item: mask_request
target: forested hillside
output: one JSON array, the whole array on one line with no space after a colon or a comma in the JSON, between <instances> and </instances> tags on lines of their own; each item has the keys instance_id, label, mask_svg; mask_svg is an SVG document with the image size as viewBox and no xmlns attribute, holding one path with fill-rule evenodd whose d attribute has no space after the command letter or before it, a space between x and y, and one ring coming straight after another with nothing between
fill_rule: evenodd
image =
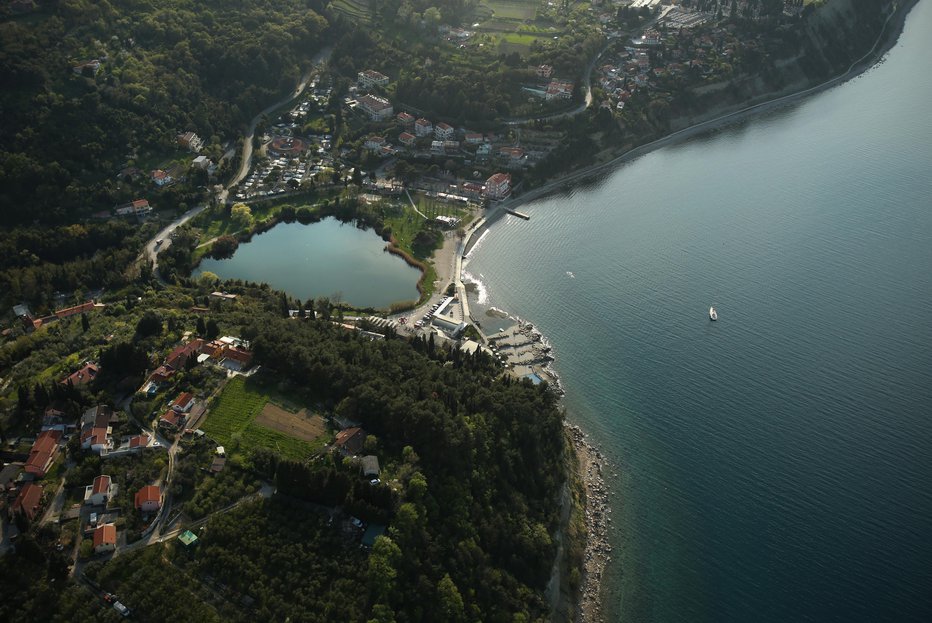
<instances>
[{"instance_id":1,"label":"forested hillside","mask_svg":"<svg viewBox=\"0 0 932 623\"><path fill-rule=\"evenodd\" d=\"M57 222L126 200L119 187L118 173L127 166L152 167L164 153L177 149L176 137L179 132L194 131L204 139L209 153L219 155L221 141L232 138L245 121L295 84L302 67L324 43L330 30L320 0L168 0L156 3L143 0L69 0L40 2L35 12L0 19L0 175L0 202L4 224L34 221Z\"/></svg>"}]
</instances>

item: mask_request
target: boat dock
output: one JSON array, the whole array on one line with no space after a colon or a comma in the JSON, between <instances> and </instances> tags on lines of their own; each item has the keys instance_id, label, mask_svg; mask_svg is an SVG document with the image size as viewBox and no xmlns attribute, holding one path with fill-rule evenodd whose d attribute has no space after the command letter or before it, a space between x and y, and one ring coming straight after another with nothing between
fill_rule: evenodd
<instances>
[{"instance_id":1,"label":"boat dock","mask_svg":"<svg viewBox=\"0 0 932 623\"><path fill-rule=\"evenodd\" d=\"M525 220L530 220L530 216L526 214L510 208L503 208L509 214L516 216Z\"/></svg>"}]
</instances>

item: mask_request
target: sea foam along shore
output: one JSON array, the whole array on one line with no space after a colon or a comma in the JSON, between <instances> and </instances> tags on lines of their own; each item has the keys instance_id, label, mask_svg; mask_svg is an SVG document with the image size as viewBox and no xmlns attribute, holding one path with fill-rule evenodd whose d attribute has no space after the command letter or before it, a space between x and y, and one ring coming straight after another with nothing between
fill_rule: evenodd
<instances>
[{"instance_id":1,"label":"sea foam along shore","mask_svg":"<svg viewBox=\"0 0 932 623\"><path fill-rule=\"evenodd\" d=\"M903 0L889 17L871 50L850 65L846 72L815 86L789 94L775 94L765 101L722 114L708 113L712 117L625 152L605 163L589 166L561 177L510 200L499 202L488 211L482 225L474 230L473 243L462 250L466 256L496 221L506 214L505 209L529 203L574 184L598 177L612 171L622 164L662 147L679 143L705 133L713 131L799 101L850 80L876 64L895 44L905 25L906 17L918 0ZM607 460L590 442L579 427L570 425L579 461L578 468L586 490L585 520L587 535L578 618L580 622L601 623L604 619L601 597L601 580L612 553L607 537L611 511L607 489L602 474L607 471Z\"/></svg>"}]
</instances>

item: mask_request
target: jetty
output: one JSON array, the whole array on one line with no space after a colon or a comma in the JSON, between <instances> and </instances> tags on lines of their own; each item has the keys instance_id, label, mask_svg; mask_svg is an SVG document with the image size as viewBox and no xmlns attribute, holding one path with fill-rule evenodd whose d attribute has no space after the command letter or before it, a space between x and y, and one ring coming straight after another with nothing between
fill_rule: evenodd
<instances>
[{"instance_id":1,"label":"jetty","mask_svg":"<svg viewBox=\"0 0 932 623\"><path fill-rule=\"evenodd\" d=\"M520 212L514 209L508 208L507 207L503 209L509 214L516 216L525 220L530 220L530 215Z\"/></svg>"}]
</instances>

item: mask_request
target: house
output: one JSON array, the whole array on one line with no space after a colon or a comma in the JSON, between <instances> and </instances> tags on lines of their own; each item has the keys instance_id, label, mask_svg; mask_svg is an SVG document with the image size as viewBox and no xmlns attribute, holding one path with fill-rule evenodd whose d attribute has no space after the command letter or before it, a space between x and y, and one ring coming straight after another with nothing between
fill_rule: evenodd
<instances>
[{"instance_id":1,"label":"house","mask_svg":"<svg viewBox=\"0 0 932 623\"><path fill-rule=\"evenodd\" d=\"M139 449L148 447L151 441L151 436L145 433L141 434L130 438L128 442L128 449Z\"/></svg>"},{"instance_id":2,"label":"house","mask_svg":"<svg viewBox=\"0 0 932 623\"><path fill-rule=\"evenodd\" d=\"M401 144L407 146L413 146L416 139L415 135L411 134L407 132L403 132L399 135L398 139Z\"/></svg>"},{"instance_id":3,"label":"house","mask_svg":"<svg viewBox=\"0 0 932 623\"><path fill-rule=\"evenodd\" d=\"M80 437L82 449L89 450L100 455L104 455L113 449L113 442L111 436L112 428L108 426L106 427L95 427L83 430Z\"/></svg>"},{"instance_id":4,"label":"house","mask_svg":"<svg viewBox=\"0 0 932 623\"><path fill-rule=\"evenodd\" d=\"M143 486L135 495L134 502L136 509L142 512L147 512L158 511L161 505L161 493L159 487L152 485Z\"/></svg>"},{"instance_id":5,"label":"house","mask_svg":"<svg viewBox=\"0 0 932 623\"><path fill-rule=\"evenodd\" d=\"M357 83L360 88L384 87L388 85L390 77L373 70L368 69L358 72L357 77Z\"/></svg>"},{"instance_id":6,"label":"house","mask_svg":"<svg viewBox=\"0 0 932 623\"><path fill-rule=\"evenodd\" d=\"M94 479L93 484L85 487L84 503L91 505L104 505L113 497L114 489L110 475L99 475Z\"/></svg>"},{"instance_id":7,"label":"house","mask_svg":"<svg viewBox=\"0 0 932 623\"><path fill-rule=\"evenodd\" d=\"M62 432L55 430L49 430L40 433L33 445L30 451L29 456L24 466L24 471L38 478L44 477L53 463L59 452L59 448L58 444L62 436Z\"/></svg>"},{"instance_id":8,"label":"house","mask_svg":"<svg viewBox=\"0 0 932 623\"><path fill-rule=\"evenodd\" d=\"M380 473L378 458L373 455L367 455L362 458L361 465L363 476L367 478L377 478Z\"/></svg>"},{"instance_id":9,"label":"house","mask_svg":"<svg viewBox=\"0 0 932 623\"><path fill-rule=\"evenodd\" d=\"M158 423L159 427L174 431L182 428L187 417L183 414L173 410L169 410L164 413L161 416Z\"/></svg>"},{"instance_id":10,"label":"house","mask_svg":"<svg viewBox=\"0 0 932 623\"><path fill-rule=\"evenodd\" d=\"M64 433L67 428L74 428L74 425L65 424L64 419L65 413L50 406L46 409L44 413L42 425L40 429L41 432L52 430L55 430Z\"/></svg>"},{"instance_id":11,"label":"house","mask_svg":"<svg viewBox=\"0 0 932 623\"><path fill-rule=\"evenodd\" d=\"M87 362L84 366L61 381L62 386L71 384L74 387L78 387L86 385L94 380L99 372L99 368L97 364L92 362Z\"/></svg>"},{"instance_id":12,"label":"house","mask_svg":"<svg viewBox=\"0 0 932 623\"><path fill-rule=\"evenodd\" d=\"M489 143L483 143L477 147L476 154L477 159L482 160L486 160L491 156L492 150L492 145Z\"/></svg>"},{"instance_id":13,"label":"house","mask_svg":"<svg viewBox=\"0 0 932 623\"><path fill-rule=\"evenodd\" d=\"M518 147L503 147L499 149L499 157L506 161L506 162L512 166L516 166L520 165L522 160L525 156L525 153L523 149Z\"/></svg>"},{"instance_id":14,"label":"house","mask_svg":"<svg viewBox=\"0 0 932 623\"><path fill-rule=\"evenodd\" d=\"M477 145L481 144L484 140L483 134L479 133L465 133L465 142L470 145Z\"/></svg>"},{"instance_id":15,"label":"house","mask_svg":"<svg viewBox=\"0 0 932 623\"><path fill-rule=\"evenodd\" d=\"M98 309L104 307L104 305L97 306L92 300L79 305L59 310L54 312L56 317L61 320L62 319L79 314L97 310Z\"/></svg>"},{"instance_id":16,"label":"house","mask_svg":"<svg viewBox=\"0 0 932 623\"><path fill-rule=\"evenodd\" d=\"M192 163L192 167L202 170L208 170L212 165L211 161L205 155L200 155L193 159Z\"/></svg>"},{"instance_id":17,"label":"house","mask_svg":"<svg viewBox=\"0 0 932 623\"><path fill-rule=\"evenodd\" d=\"M394 111L390 102L384 98L372 95L366 95L358 99L357 105L362 110L374 121L382 121L392 116Z\"/></svg>"},{"instance_id":18,"label":"house","mask_svg":"<svg viewBox=\"0 0 932 623\"><path fill-rule=\"evenodd\" d=\"M171 403L170 408L177 413L188 413L195 404L195 397L189 392L183 392Z\"/></svg>"},{"instance_id":19,"label":"house","mask_svg":"<svg viewBox=\"0 0 932 623\"><path fill-rule=\"evenodd\" d=\"M437 155L441 155L445 154L444 146L443 141L437 140L433 140L435 141L431 141L431 145L430 149L431 153Z\"/></svg>"},{"instance_id":20,"label":"house","mask_svg":"<svg viewBox=\"0 0 932 623\"><path fill-rule=\"evenodd\" d=\"M203 140L195 133L190 131L178 135L177 140L182 147L196 153L202 149L203 145Z\"/></svg>"},{"instance_id":21,"label":"house","mask_svg":"<svg viewBox=\"0 0 932 623\"><path fill-rule=\"evenodd\" d=\"M428 136L433 133L433 127L432 123L428 119L420 118L415 121L414 130L415 128L415 135L419 138L423 137Z\"/></svg>"},{"instance_id":22,"label":"house","mask_svg":"<svg viewBox=\"0 0 932 623\"><path fill-rule=\"evenodd\" d=\"M339 432L335 437L334 446L345 456L353 456L359 453L362 448L365 441L366 435L365 431L359 427L352 427L354 428L345 429Z\"/></svg>"},{"instance_id":23,"label":"house","mask_svg":"<svg viewBox=\"0 0 932 623\"><path fill-rule=\"evenodd\" d=\"M95 553L102 553L114 551L116 547L117 533L115 524L111 523L107 523L96 528L93 533L93 545Z\"/></svg>"},{"instance_id":24,"label":"house","mask_svg":"<svg viewBox=\"0 0 932 623\"><path fill-rule=\"evenodd\" d=\"M34 520L38 513L41 502L43 487L32 483L27 483L20 491L13 504L12 509L13 513L21 513L30 521Z\"/></svg>"},{"instance_id":25,"label":"house","mask_svg":"<svg viewBox=\"0 0 932 623\"><path fill-rule=\"evenodd\" d=\"M370 136L366 138L363 147L368 151L375 151L373 152L381 151L382 147L386 145L386 141L384 137L378 136Z\"/></svg>"},{"instance_id":26,"label":"house","mask_svg":"<svg viewBox=\"0 0 932 623\"><path fill-rule=\"evenodd\" d=\"M152 211L152 209L148 201L144 199L138 199L124 205L117 207L115 211L118 216L143 216Z\"/></svg>"},{"instance_id":27,"label":"house","mask_svg":"<svg viewBox=\"0 0 932 623\"><path fill-rule=\"evenodd\" d=\"M545 95L545 100L562 99L570 99L572 96L573 86L573 82L568 82L553 80L548 86Z\"/></svg>"},{"instance_id":28,"label":"house","mask_svg":"<svg viewBox=\"0 0 932 623\"><path fill-rule=\"evenodd\" d=\"M227 458L220 456L214 458L210 467L210 471L215 474L220 472L224 469Z\"/></svg>"},{"instance_id":29,"label":"house","mask_svg":"<svg viewBox=\"0 0 932 623\"><path fill-rule=\"evenodd\" d=\"M175 371L183 369L190 358L195 357L199 354L204 344L203 340L199 338L194 339L175 348L170 352L163 365L170 367Z\"/></svg>"},{"instance_id":30,"label":"house","mask_svg":"<svg viewBox=\"0 0 932 623\"><path fill-rule=\"evenodd\" d=\"M439 122L434 128L434 133L436 138L441 141L445 140L449 140L453 138L455 131L453 127L443 122Z\"/></svg>"},{"instance_id":31,"label":"house","mask_svg":"<svg viewBox=\"0 0 932 623\"><path fill-rule=\"evenodd\" d=\"M484 185L474 182L464 182L460 188L462 194L471 199L479 199L484 191Z\"/></svg>"},{"instance_id":32,"label":"house","mask_svg":"<svg viewBox=\"0 0 932 623\"><path fill-rule=\"evenodd\" d=\"M537 67L535 71L536 75L543 78L550 78L553 74L553 68L551 65L543 64Z\"/></svg>"},{"instance_id":33,"label":"house","mask_svg":"<svg viewBox=\"0 0 932 623\"><path fill-rule=\"evenodd\" d=\"M93 59L73 66L73 72L78 75L83 75L86 69L91 71L95 77L101 68L101 62L97 59Z\"/></svg>"},{"instance_id":34,"label":"house","mask_svg":"<svg viewBox=\"0 0 932 623\"><path fill-rule=\"evenodd\" d=\"M511 191L511 175L506 173L496 173L487 179L485 189L485 196L492 200L500 200L509 196Z\"/></svg>"},{"instance_id":35,"label":"house","mask_svg":"<svg viewBox=\"0 0 932 623\"><path fill-rule=\"evenodd\" d=\"M170 174L160 169L151 171L150 176L151 180L158 186L161 187L171 183L174 181Z\"/></svg>"},{"instance_id":36,"label":"house","mask_svg":"<svg viewBox=\"0 0 932 623\"><path fill-rule=\"evenodd\" d=\"M414 128L415 118L414 116L406 112L400 112L396 117L397 122L404 128L407 130L411 130Z\"/></svg>"}]
</instances>

